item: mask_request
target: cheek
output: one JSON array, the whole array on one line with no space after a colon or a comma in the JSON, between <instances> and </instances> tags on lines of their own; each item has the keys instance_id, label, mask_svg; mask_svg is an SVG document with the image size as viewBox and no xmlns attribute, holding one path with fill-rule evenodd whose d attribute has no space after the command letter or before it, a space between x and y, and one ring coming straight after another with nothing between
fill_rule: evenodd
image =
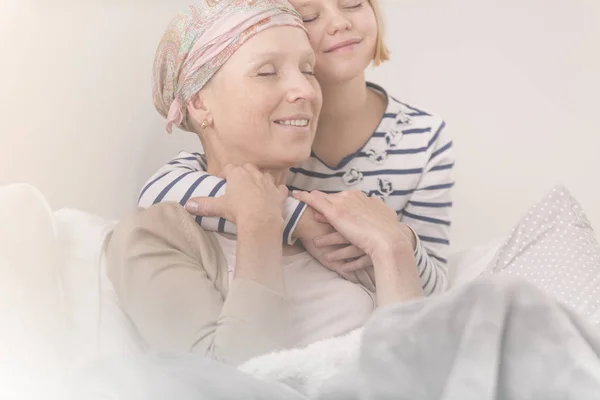
<instances>
[{"instance_id":1,"label":"cheek","mask_svg":"<svg viewBox=\"0 0 600 400\"><path fill-rule=\"evenodd\" d=\"M221 117L225 119L228 131L234 133L234 137L229 138L235 142L240 143L245 147L253 148L256 143L261 145L269 139L269 126L273 107L260 93L260 91L252 91L248 88L243 89L240 87L235 97L228 99L228 106L225 110L225 114Z\"/></svg>"},{"instance_id":2,"label":"cheek","mask_svg":"<svg viewBox=\"0 0 600 400\"><path fill-rule=\"evenodd\" d=\"M321 41L324 36L324 29L321 25L323 24L311 24L308 26L306 26L308 32L308 36L311 46L318 56Z\"/></svg>"},{"instance_id":3,"label":"cheek","mask_svg":"<svg viewBox=\"0 0 600 400\"><path fill-rule=\"evenodd\" d=\"M315 78L313 81L313 87L315 91L315 100L313 103L314 108L317 114L320 114L321 109L323 101L321 88L317 80Z\"/></svg>"},{"instance_id":4,"label":"cheek","mask_svg":"<svg viewBox=\"0 0 600 400\"><path fill-rule=\"evenodd\" d=\"M364 25L364 29L367 35L371 37L376 41L378 33L378 29L377 22L375 15L372 9L370 9L368 13L363 20Z\"/></svg>"}]
</instances>

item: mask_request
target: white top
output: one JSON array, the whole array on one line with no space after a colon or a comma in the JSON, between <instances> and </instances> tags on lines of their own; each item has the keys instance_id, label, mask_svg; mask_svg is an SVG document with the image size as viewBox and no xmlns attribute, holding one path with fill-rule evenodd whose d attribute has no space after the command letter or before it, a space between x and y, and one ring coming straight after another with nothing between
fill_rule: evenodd
<instances>
[{"instance_id":1,"label":"white top","mask_svg":"<svg viewBox=\"0 0 600 400\"><path fill-rule=\"evenodd\" d=\"M284 277L288 302L290 323L294 347L303 346L328 338L342 335L362 326L376 308L375 294L361 285L353 283L341 277L336 273L324 267L307 252L302 252L294 255L283 256L284 264ZM216 236L227 262L230 282L233 278L236 261L236 241L217 234Z\"/></svg>"}]
</instances>

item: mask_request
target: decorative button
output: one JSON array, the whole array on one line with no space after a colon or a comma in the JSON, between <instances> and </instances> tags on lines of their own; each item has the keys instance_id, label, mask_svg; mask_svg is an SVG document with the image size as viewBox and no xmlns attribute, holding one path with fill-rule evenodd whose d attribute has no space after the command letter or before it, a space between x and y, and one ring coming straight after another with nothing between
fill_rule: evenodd
<instances>
[{"instance_id":1,"label":"decorative button","mask_svg":"<svg viewBox=\"0 0 600 400\"><path fill-rule=\"evenodd\" d=\"M397 147L399 144L402 137L402 132L401 132L394 128L387 132L385 136L385 140L387 145L391 148Z\"/></svg>"},{"instance_id":2,"label":"decorative button","mask_svg":"<svg viewBox=\"0 0 600 400\"><path fill-rule=\"evenodd\" d=\"M384 197L388 197L393 191L393 188L392 183L389 179L385 178L378 178L378 190L380 195Z\"/></svg>"},{"instance_id":3,"label":"decorative button","mask_svg":"<svg viewBox=\"0 0 600 400\"><path fill-rule=\"evenodd\" d=\"M403 111L402 110L398 112L396 119L396 123L399 124L404 124L404 125L412 123L412 118Z\"/></svg>"},{"instance_id":4,"label":"decorative button","mask_svg":"<svg viewBox=\"0 0 600 400\"><path fill-rule=\"evenodd\" d=\"M384 150L378 151L374 149L371 149L367 151L367 153L368 159L372 162L378 165L379 165L383 164L386 160L388 155L386 150Z\"/></svg>"},{"instance_id":5,"label":"decorative button","mask_svg":"<svg viewBox=\"0 0 600 400\"><path fill-rule=\"evenodd\" d=\"M355 185L363 180L363 174L357 170L353 168L349 170L343 175L343 180L346 185L349 186Z\"/></svg>"}]
</instances>

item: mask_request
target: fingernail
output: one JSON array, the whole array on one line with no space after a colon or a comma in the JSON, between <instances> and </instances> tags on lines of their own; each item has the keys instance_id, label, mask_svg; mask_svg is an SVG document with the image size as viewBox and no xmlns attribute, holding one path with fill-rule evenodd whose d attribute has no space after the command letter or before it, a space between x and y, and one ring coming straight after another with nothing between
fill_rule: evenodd
<instances>
[{"instance_id":1,"label":"fingernail","mask_svg":"<svg viewBox=\"0 0 600 400\"><path fill-rule=\"evenodd\" d=\"M191 201L187 203L186 202L185 208L190 212L197 212L199 207L197 202Z\"/></svg>"}]
</instances>

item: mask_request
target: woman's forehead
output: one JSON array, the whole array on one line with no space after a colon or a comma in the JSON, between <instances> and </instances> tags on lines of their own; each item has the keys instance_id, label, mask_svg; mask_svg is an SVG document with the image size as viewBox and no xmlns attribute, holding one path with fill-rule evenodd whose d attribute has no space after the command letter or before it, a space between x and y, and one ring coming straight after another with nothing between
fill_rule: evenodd
<instances>
[{"instance_id":1,"label":"woman's forehead","mask_svg":"<svg viewBox=\"0 0 600 400\"><path fill-rule=\"evenodd\" d=\"M274 27L261 32L250 39L238 50L238 53L243 54L248 58L258 60L266 58L281 58L295 56L309 56L313 54L313 51L307 36L303 30L295 27L282 26L280 27Z\"/></svg>"}]
</instances>

